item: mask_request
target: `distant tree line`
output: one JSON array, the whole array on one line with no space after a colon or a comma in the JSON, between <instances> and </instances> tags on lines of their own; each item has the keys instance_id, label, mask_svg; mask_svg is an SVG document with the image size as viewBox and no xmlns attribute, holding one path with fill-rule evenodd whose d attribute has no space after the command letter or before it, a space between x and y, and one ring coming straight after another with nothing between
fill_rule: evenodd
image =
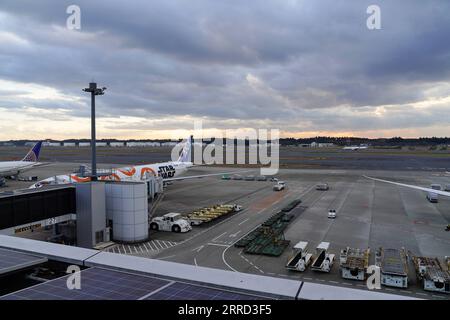
<instances>
[{"instance_id":1,"label":"distant tree line","mask_svg":"<svg viewBox=\"0 0 450 320\"><path fill-rule=\"evenodd\" d=\"M316 143L332 143L338 146L344 146L366 144L373 146L427 146L450 145L450 137L431 137L409 138L396 137L388 138L378 138L374 139L358 137L338 137L316 136L317 137L303 138L280 138L279 142L282 146L307 144ZM171 139L129 139L125 140L117 139L98 139L97 142L116 142L120 141L129 142L134 142L138 141L147 142L160 142L160 143L172 141ZM82 142L90 142L90 139L71 139L61 140L45 139L45 141L54 142L73 142L77 143ZM2 143L6 142L12 143L17 146L23 146L25 143L36 140L10 140L8 141L1 141ZM209 139L203 139L206 144L210 143L214 138ZM238 140L234 138L234 144L237 144ZM249 140L245 140L245 145L249 144ZM223 143L226 144L227 140L223 139ZM174 141L182 141L182 139Z\"/></svg>"},{"instance_id":2,"label":"distant tree line","mask_svg":"<svg viewBox=\"0 0 450 320\"><path fill-rule=\"evenodd\" d=\"M378 138L374 139L357 137L334 137L319 136L315 137L294 139L296 138L286 138L280 139L280 145L288 145L311 144L312 142L321 143L333 143L339 146L366 144L373 146L425 146L446 145L450 144L450 137L431 137L409 138L396 137L388 138Z\"/></svg>"}]
</instances>

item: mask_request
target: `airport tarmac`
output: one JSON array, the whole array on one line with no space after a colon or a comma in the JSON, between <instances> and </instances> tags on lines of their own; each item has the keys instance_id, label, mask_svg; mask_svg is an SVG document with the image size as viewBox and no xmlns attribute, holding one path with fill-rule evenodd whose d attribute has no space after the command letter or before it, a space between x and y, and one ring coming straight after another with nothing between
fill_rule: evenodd
<instances>
[{"instance_id":1,"label":"airport tarmac","mask_svg":"<svg viewBox=\"0 0 450 320\"><path fill-rule=\"evenodd\" d=\"M375 250L381 246L388 248L405 248L414 254L441 258L450 255L450 233L444 230L450 219L450 198L440 197L437 204L428 203L423 192L365 179L363 174L426 186L435 183L445 184L450 182L450 177L442 172L418 172L404 171L281 169L277 177L287 182L287 189L278 193L272 190L273 183L269 181L222 180L218 177L179 181L167 186L164 197L156 211L157 215L172 212L187 213L195 209L219 203L236 203L245 207L242 211L214 222L196 227L190 232L183 234L167 232L151 232L149 242L124 248L123 253L201 266L294 279L365 289L365 283L341 279L339 272L338 257L341 249L347 247L372 248L371 264L373 263ZM289 247L280 257L273 257L245 254L233 244L291 201L298 198L302 199L297 218L285 229L285 238L291 242L291 247L300 240L308 241L310 253L323 240L331 243L330 251L336 254L337 259L330 274L316 273L308 269L305 273L290 272L284 268L291 251ZM382 288L385 292L430 299L449 299L448 295L443 295L424 291L417 283L414 268L409 266L409 289ZM36 175L41 179L57 174L70 172L77 167L78 163L55 163L33 169L26 175ZM200 166L194 168L186 174L192 175L231 170L226 168ZM31 182L8 181L10 190L29 186ZM318 191L314 188L317 182L327 182L330 186L330 191ZM327 218L328 209L337 209L337 218L333 220ZM118 165L102 164L103 169Z\"/></svg>"},{"instance_id":2,"label":"airport tarmac","mask_svg":"<svg viewBox=\"0 0 450 320\"><path fill-rule=\"evenodd\" d=\"M168 232L151 232L151 240L176 241L177 245L164 250L145 252L136 250L133 254L201 266L281 277L293 278L333 285L366 288L365 282L343 280L338 273L338 258L340 250L346 247L372 248L371 263L374 263L374 251L381 246L387 248L404 248L417 255L442 257L450 255L450 233L444 230L450 219L450 200L441 196L438 204L432 204L427 201L423 192L373 181L362 177L368 172L349 170L282 170L278 176L286 182L288 187L285 191L273 192L271 182L222 180L218 178L210 178L199 181L180 181L168 187L163 200L157 211L158 214L173 212L187 213L197 208L218 203L236 203L244 206L244 210L220 221L200 226L185 234L175 234ZM308 269L305 273L290 272L284 268L288 258L292 252L289 248L279 257L245 254L233 244L291 201L299 198L303 200L302 204L297 208L298 216L286 229L285 238L291 241L291 246L301 240L308 241L310 253L322 241L331 242L330 251L338 255L330 274L316 273ZM422 172L413 177L410 173L371 171L372 176L388 178L396 177L400 180L427 185L433 182L447 183L450 178ZM409 288L405 290L385 287L381 290L425 298L448 299L448 296L426 292L418 286L413 266L409 265ZM318 191L314 189L316 182L327 182L330 186L330 191ZM337 210L337 219L327 219L327 211L332 208ZM213 171L212 168L198 168L198 172Z\"/></svg>"}]
</instances>

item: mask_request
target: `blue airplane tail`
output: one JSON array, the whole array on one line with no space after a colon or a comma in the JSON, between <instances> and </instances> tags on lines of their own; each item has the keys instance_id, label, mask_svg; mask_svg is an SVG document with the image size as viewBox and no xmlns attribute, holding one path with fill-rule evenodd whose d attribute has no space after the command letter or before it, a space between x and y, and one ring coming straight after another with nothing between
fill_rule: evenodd
<instances>
[{"instance_id":1,"label":"blue airplane tail","mask_svg":"<svg viewBox=\"0 0 450 320\"><path fill-rule=\"evenodd\" d=\"M38 161L41 148L42 144L42 141L38 141L33 147L22 160L22 161L31 162L36 162Z\"/></svg>"}]
</instances>

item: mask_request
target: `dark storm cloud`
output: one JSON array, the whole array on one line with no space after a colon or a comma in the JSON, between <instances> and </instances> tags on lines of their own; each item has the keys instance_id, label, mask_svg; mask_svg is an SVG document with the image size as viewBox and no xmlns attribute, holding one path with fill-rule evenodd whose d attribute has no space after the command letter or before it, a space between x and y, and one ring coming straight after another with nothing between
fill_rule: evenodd
<instances>
[{"instance_id":1,"label":"dark storm cloud","mask_svg":"<svg viewBox=\"0 0 450 320\"><path fill-rule=\"evenodd\" d=\"M107 94L98 101L100 116L125 115L168 119L173 116L208 117L218 128L222 119L237 119L244 126L263 120L267 123L297 130L358 130L377 126L399 128L427 126L441 123L440 117L407 106L417 101L450 96L450 90L450 71L450 44L448 40L450 1L418 1L324 1L143 1L120 2L116 1L15 1L3 0L0 5L0 37L8 44L0 47L0 80L33 83L57 89L61 94L82 98L81 102L55 101L35 101L16 99L8 92L0 91L0 108L15 108L26 106L68 109L70 115L88 116L87 108L79 106L89 100L80 90L92 79L108 87ZM76 4L81 7L82 31L69 31L65 29L67 5ZM366 7L377 3L382 9L382 30L370 31L366 28ZM402 105L408 114L388 110L385 116L374 117L369 113L356 110L390 104ZM350 112L336 115L337 106L345 106ZM439 87L430 96L429 89Z\"/></svg>"}]
</instances>

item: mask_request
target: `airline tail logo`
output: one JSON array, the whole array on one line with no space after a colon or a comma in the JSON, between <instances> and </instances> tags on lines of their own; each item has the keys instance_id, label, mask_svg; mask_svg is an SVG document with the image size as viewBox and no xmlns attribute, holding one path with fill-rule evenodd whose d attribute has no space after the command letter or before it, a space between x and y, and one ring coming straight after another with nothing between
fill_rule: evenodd
<instances>
[{"instance_id":1,"label":"airline tail logo","mask_svg":"<svg viewBox=\"0 0 450 320\"><path fill-rule=\"evenodd\" d=\"M34 146L23 159L22 161L31 162L37 162L39 158L39 155L42 143L40 140L39 142L34 145Z\"/></svg>"}]
</instances>

